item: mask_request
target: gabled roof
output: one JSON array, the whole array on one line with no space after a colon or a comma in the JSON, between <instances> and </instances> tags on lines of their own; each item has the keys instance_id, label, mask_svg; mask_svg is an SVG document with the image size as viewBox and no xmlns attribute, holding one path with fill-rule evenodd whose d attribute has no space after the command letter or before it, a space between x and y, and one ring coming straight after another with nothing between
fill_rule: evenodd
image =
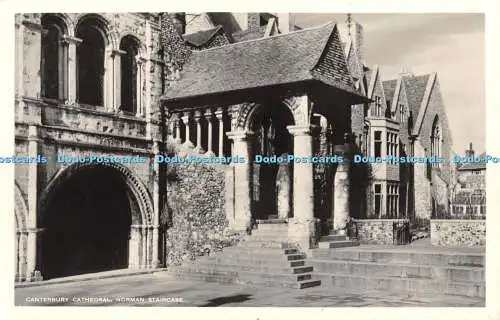
<instances>
[{"instance_id":1,"label":"gabled roof","mask_svg":"<svg viewBox=\"0 0 500 320\"><path fill-rule=\"evenodd\" d=\"M426 75L416 76L411 75L407 76L402 76L402 79L405 86L406 92L409 108L413 115L414 119L417 119L420 109L421 105L427 85L430 75Z\"/></svg>"},{"instance_id":2,"label":"gabled roof","mask_svg":"<svg viewBox=\"0 0 500 320\"><path fill-rule=\"evenodd\" d=\"M200 47L207 43L208 42L217 34L222 31L223 31L222 26L218 26L207 30L199 31L194 33L188 34L182 36L185 42L195 47Z\"/></svg>"},{"instance_id":3,"label":"gabled roof","mask_svg":"<svg viewBox=\"0 0 500 320\"><path fill-rule=\"evenodd\" d=\"M352 79L348 71L335 23L330 23L319 27L268 37L256 40L236 43L192 53L185 64L178 80L174 82L167 92L163 100L173 100L220 93L285 84L316 80L359 96L354 87Z\"/></svg>"},{"instance_id":4,"label":"gabled roof","mask_svg":"<svg viewBox=\"0 0 500 320\"><path fill-rule=\"evenodd\" d=\"M394 98L397 82L397 80L390 80L386 81L383 81L384 94L386 99L387 104L392 103L392 102ZM392 105L388 105L389 109L391 106Z\"/></svg>"}]
</instances>

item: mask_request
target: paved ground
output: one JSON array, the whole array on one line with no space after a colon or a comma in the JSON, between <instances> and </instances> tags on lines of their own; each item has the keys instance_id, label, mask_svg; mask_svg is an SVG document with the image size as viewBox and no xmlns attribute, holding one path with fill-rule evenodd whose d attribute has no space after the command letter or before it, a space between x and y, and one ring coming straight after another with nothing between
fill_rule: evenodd
<instances>
[{"instance_id":1,"label":"paved ground","mask_svg":"<svg viewBox=\"0 0 500 320\"><path fill-rule=\"evenodd\" d=\"M254 287L239 285L225 285L201 282L193 282L174 279L165 273L155 273L115 278L111 278L29 287L15 288L15 305L88 306L131 305L140 306L183 306L216 307L220 306L265 307L356 307L368 306L372 307L383 306L394 307L398 306L411 307L484 307L484 299L450 296L413 296L372 292L347 293L334 291L324 288L312 288L300 290L260 287Z\"/></svg>"}]
</instances>

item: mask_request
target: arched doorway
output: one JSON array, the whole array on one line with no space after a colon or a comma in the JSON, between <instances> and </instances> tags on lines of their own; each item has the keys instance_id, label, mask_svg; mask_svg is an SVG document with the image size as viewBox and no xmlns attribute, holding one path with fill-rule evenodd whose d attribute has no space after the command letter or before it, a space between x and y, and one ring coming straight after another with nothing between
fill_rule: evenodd
<instances>
[{"instance_id":1,"label":"arched doorway","mask_svg":"<svg viewBox=\"0 0 500 320\"><path fill-rule=\"evenodd\" d=\"M136 234L130 230L133 225L144 225L148 222L142 222L141 201L135 195L122 171L110 166L96 165L68 167L49 186L41 206L40 226L44 229L42 236L40 250L40 269L45 279L102 271L127 268L135 261L139 260L139 254L144 262L144 256L150 247L142 248L139 242L145 243L147 233L141 234L138 240Z\"/></svg>"},{"instance_id":2,"label":"arched doorway","mask_svg":"<svg viewBox=\"0 0 500 320\"><path fill-rule=\"evenodd\" d=\"M252 216L254 219L287 218L291 216L292 200L293 163L253 163L254 183L254 203ZM287 126L294 124L293 116L289 110L283 105L275 105L273 106L260 106L251 116L250 128L255 134L252 149L253 155L261 155L265 157L281 156L286 158L288 154L293 154L293 140L291 134L287 131Z\"/></svg>"}]
</instances>

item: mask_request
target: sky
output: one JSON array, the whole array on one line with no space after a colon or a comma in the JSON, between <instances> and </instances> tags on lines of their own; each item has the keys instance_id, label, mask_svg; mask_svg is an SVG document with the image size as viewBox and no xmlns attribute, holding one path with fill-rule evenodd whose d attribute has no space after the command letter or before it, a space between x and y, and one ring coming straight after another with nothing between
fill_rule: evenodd
<instances>
[{"instance_id":1,"label":"sky","mask_svg":"<svg viewBox=\"0 0 500 320\"><path fill-rule=\"evenodd\" d=\"M468 13L444 14L366 14L356 13L351 17L361 24L364 30L364 56L368 66L379 65L384 79L394 79L404 68L416 75L437 72L443 99L452 133L454 153L463 154L471 141L477 154L485 151L485 58L484 15ZM330 21L345 22L347 14L308 14L294 14L295 24L301 27L313 27Z\"/></svg>"}]
</instances>

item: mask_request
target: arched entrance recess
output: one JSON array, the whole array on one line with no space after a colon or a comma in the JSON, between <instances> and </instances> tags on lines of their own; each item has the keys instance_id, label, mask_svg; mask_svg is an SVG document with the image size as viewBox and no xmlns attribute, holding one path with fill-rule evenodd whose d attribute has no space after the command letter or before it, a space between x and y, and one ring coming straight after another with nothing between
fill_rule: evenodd
<instances>
[{"instance_id":1,"label":"arched entrance recess","mask_svg":"<svg viewBox=\"0 0 500 320\"><path fill-rule=\"evenodd\" d=\"M261 163L253 162L253 198L254 202L252 215L253 219L287 218L291 217L292 213L292 199L293 163ZM272 105L257 106L249 115L249 123L248 128L255 133L252 148L253 155L260 155L264 157L282 156L286 158L288 154L293 154L293 136L287 131L287 126L294 125L293 113L285 106L280 104Z\"/></svg>"},{"instance_id":2,"label":"arched entrance recess","mask_svg":"<svg viewBox=\"0 0 500 320\"><path fill-rule=\"evenodd\" d=\"M40 268L44 279L117 269L130 268L147 268L151 265L152 249L152 215L153 211L150 197L145 186L136 178L128 168L118 164L75 164L61 170L51 181L41 196L40 207L40 227L44 229L41 240L40 251Z\"/></svg>"}]
</instances>

